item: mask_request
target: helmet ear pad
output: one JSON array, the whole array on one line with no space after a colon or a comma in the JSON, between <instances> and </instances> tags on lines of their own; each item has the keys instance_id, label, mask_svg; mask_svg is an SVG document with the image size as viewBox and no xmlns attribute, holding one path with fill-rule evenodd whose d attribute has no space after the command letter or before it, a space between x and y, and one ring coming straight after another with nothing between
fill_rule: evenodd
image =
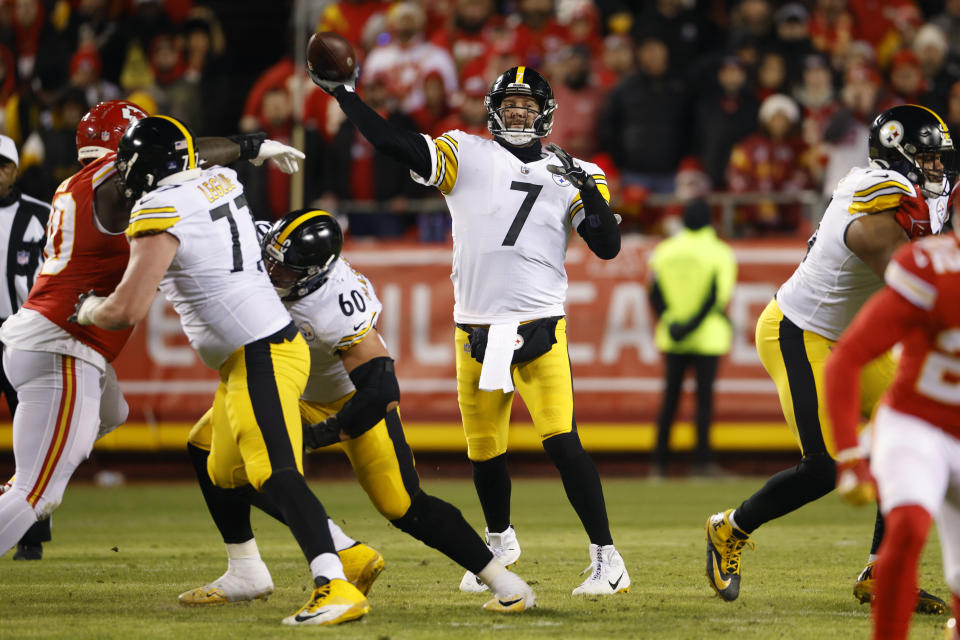
<instances>
[{"instance_id":1,"label":"helmet ear pad","mask_svg":"<svg viewBox=\"0 0 960 640\"><path fill-rule=\"evenodd\" d=\"M302 209L288 213L275 223L263 238L262 245L263 256L268 265L268 273L284 300L294 300L304 297L324 284L341 253L343 244L343 233L335 218L326 211L311 209ZM292 276L296 276L294 282L289 281Z\"/></svg>"}]
</instances>

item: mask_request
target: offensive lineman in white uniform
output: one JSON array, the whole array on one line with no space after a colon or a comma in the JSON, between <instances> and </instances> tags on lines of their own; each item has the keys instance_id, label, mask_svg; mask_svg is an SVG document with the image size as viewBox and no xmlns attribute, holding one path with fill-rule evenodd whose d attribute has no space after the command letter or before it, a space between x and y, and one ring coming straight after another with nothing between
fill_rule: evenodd
<instances>
[{"instance_id":1,"label":"offensive lineman in white uniform","mask_svg":"<svg viewBox=\"0 0 960 640\"><path fill-rule=\"evenodd\" d=\"M487 610L507 613L520 612L536 605L534 592L515 574L505 569L454 506L421 490L411 451L406 442L399 412L399 390L392 359L376 328L382 306L371 284L339 257L343 242L342 231L332 215L320 210L293 210L264 231L262 250L267 272L311 351L310 376L300 401L300 413L307 424L303 439L308 451L337 442L345 451L363 488L380 513L398 528L478 574L496 596L483 606ZM180 595L180 603L202 605L253 599L270 593L273 586L266 564L258 558L237 563L234 552L245 546L257 550L248 516L251 502L272 516L283 519L275 506L248 492L214 489L200 472L206 469L206 453L210 448L210 411L192 429L188 446L210 512L227 545L230 563L227 573L215 582ZM328 523L347 578L366 594L383 567L384 561L378 552L347 537L333 522Z\"/></svg>"},{"instance_id":2,"label":"offensive lineman in white uniform","mask_svg":"<svg viewBox=\"0 0 960 640\"><path fill-rule=\"evenodd\" d=\"M117 288L106 299L88 293L77 303L76 322L108 329L120 329L134 325L147 314L158 286L174 305L190 343L207 366L219 371L220 382L214 398L211 449L207 467L213 484L226 488L250 485L267 495L277 506L308 560L315 585L310 601L282 622L291 625L330 625L359 618L370 610L365 596L346 580L328 529L325 511L302 476L302 432L298 403L309 373L309 351L261 266L259 245L242 187L232 169L216 166L199 170L194 135L178 120L162 116L144 118L127 129L119 144L115 166L126 198L134 203L126 232L131 246L129 263Z\"/></svg>"},{"instance_id":3,"label":"offensive lineman in white uniform","mask_svg":"<svg viewBox=\"0 0 960 640\"><path fill-rule=\"evenodd\" d=\"M599 474L579 441L573 411L572 379L566 340L564 305L567 283L564 260L571 231L576 230L596 255L609 261L620 252L618 221L608 207L609 194L604 174L596 165L577 161L554 144L541 149L540 139L550 134L556 105L550 85L535 69L515 66L496 79L485 100L492 140L453 130L435 138L394 128L361 101L354 91L356 76L346 83L329 82L310 72L312 81L336 98L345 114L373 146L407 167L416 181L437 187L445 197L453 220L454 255L452 269L458 399L478 496L484 512L488 545L506 567L518 560L520 549L510 516L510 479L506 464L507 438L515 386L524 399L546 452L559 471L569 501L580 518L590 540L588 576L572 593L588 595L612 594L629 590L630 580L621 556L613 545ZM487 587L469 571L459 585L462 591L481 591Z\"/></svg>"},{"instance_id":4,"label":"offensive lineman in white uniform","mask_svg":"<svg viewBox=\"0 0 960 640\"><path fill-rule=\"evenodd\" d=\"M942 119L930 109L914 105L903 105L886 110L876 118L870 129L870 167L852 169L837 186L815 234L809 239L807 255L762 313L756 328L756 344L761 361L777 386L783 413L800 447L802 457L798 466L779 472L737 508L716 513L707 520L707 578L714 589L724 600L734 601L739 595L741 552L753 530L834 490L838 463L824 399L824 365L833 345L867 299L884 286L883 272L896 249L913 238L940 232L945 222L950 184L944 168L945 154L954 150L950 135ZM867 419L893 379L896 364L889 353L867 365L862 371L861 415ZM883 519L878 511L871 556L853 591L862 603L870 600L873 589L873 561L883 535ZM921 589L917 591L917 612L943 613L945 602Z\"/></svg>"}]
</instances>

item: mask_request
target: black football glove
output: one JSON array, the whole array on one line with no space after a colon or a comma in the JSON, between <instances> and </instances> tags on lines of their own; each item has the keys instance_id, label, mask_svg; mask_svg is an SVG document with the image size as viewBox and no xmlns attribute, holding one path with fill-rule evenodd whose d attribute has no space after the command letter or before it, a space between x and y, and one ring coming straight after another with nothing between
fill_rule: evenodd
<instances>
[{"instance_id":1,"label":"black football glove","mask_svg":"<svg viewBox=\"0 0 960 640\"><path fill-rule=\"evenodd\" d=\"M305 452L310 453L321 448L340 442L340 438L341 428L335 416L331 416L321 422L313 424L303 423L303 441Z\"/></svg>"},{"instance_id":2,"label":"black football glove","mask_svg":"<svg viewBox=\"0 0 960 640\"><path fill-rule=\"evenodd\" d=\"M251 160L257 158L262 143L266 140L267 136L265 132L258 132L247 134L236 134L227 138L240 146L240 154L239 159L244 160Z\"/></svg>"},{"instance_id":3,"label":"black football glove","mask_svg":"<svg viewBox=\"0 0 960 640\"><path fill-rule=\"evenodd\" d=\"M569 180L571 184L579 190L595 188L596 184L593 178L587 174L583 168L574 162L573 157L556 144L550 143L545 148L546 151L554 153L560 161L562 166L552 165L547 165L547 170L556 175L561 176Z\"/></svg>"},{"instance_id":4,"label":"black football glove","mask_svg":"<svg viewBox=\"0 0 960 640\"><path fill-rule=\"evenodd\" d=\"M307 72L312 81L325 92L333 96L335 91L339 86L344 86L350 91L355 91L356 85L360 71L360 66L357 64L351 77L344 81L337 81L324 79L317 75L307 64Z\"/></svg>"}]
</instances>

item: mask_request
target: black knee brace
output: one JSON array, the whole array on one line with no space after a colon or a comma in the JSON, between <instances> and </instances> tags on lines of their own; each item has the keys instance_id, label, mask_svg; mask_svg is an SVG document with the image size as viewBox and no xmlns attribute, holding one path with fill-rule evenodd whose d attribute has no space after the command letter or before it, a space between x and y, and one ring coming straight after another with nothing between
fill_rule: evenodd
<instances>
[{"instance_id":1,"label":"black knee brace","mask_svg":"<svg viewBox=\"0 0 960 640\"><path fill-rule=\"evenodd\" d=\"M391 521L394 526L431 547L443 553L466 569L478 574L488 563L492 557L491 552L477 534L464 519L460 511L452 505L440 499L420 491L413 499L406 513L401 517Z\"/></svg>"}]
</instances>

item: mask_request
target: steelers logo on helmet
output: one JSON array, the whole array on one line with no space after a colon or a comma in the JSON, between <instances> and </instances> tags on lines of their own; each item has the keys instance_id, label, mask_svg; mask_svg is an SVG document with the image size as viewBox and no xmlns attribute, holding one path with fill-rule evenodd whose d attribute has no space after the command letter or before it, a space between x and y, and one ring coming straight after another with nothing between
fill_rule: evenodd
<instances>
[{"instance_id":1,"label":"steelers logo on helmet","mask_svg":"<svg viewBox=\"0 0 960 640\"><path fill-rule=\"evenodd\" d=\"M493 135L514 146L523 146L536 139L546 137L552 130L553 116L557 106L551 86L540 73L530 67L518 66L507 70L495 80L484 100L488 115L488 128ZM531 98L537 107L524 106L515 104L505 107L502 102L509 96L522 96ZM525 112L522 124L517 127L515 120L517 112ZM514 119L508 118L508 110Z\"/></svg>"},{"instance_id":2,"label":"steelers logo on helmet","mask_svg":"<svg viewBox=\"0 0 960 640\"><path fill-rule=\"evenodd\" d=\"M880 139L882 144L886 147L894 147L898 145L903 138L904 130L903 125L898 121L890 121L882 128Z\"/></svg>"},{"instance_id":3,"label":"steelers logo on helmet","mask_svg":"<svg viewBox=\"0 0 960 640\"><path fill-rule=\"evenodd\" d=\"M286 214L274 224L262 239L261 249L267 272L278 294L284 300L297 300L316 290L325 283L342 250L343 242L343 233L335 218L328 212L316 209L300 209Z\"/></svg>"},{"instance_id":4,"label":"steelers logo on helmet","mask_svg":"<svg viewBox=\"0 0 960 640\"><path fill-rule=\"evenodd\" d=\"M875 118L870 128L869 143L869 157L873 166L898 172L920 188L926 198L937 197L946 193L951 185L948 176L955 173L956 155L947 125L937 113L923 106L906 104L894 107L883 112Z\"/></svg>"}]
</instances>

